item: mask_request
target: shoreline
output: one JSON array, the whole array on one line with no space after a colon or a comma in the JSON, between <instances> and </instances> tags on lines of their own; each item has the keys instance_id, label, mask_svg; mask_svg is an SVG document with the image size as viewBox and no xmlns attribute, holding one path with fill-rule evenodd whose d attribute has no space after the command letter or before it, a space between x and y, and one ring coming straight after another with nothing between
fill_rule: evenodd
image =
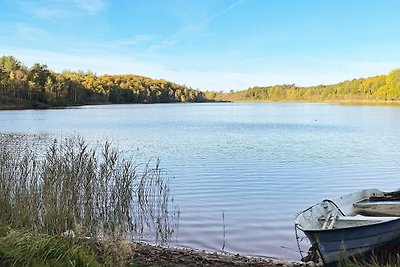
<instances>
[{"instance_id":1,"label":"shoreline","mask_svg":"<svg viewBox=\"0 0 400 267\"><path fill-rule=\"evenodd\" d=\"M202 250L190 248L176 247L166 247L158 245L154 245L141 242L129 241L123 241L122 245L128 248L128 262L132 264L138 264L138 266L205 266L227 267L229 266L272 267L276 266L299 267L306 267L319 266L313 262L308 262L294 261L269 257L258 257L226 252L219 252ZM108 245L101 241L100 247L106 245Z\"/></svg>"},{"instance_id":2,"label":"shoreline","mask_svg":"<svg viewBox=\"0 0 400 267\"><path fill-rule=\"evenodd\" d=\"M64 106L53 106L41 105L37 106L33 105L28 105L6 104L0 104L0 111L5 110L36 110L57 109L65 109L77 107L88 106L99 106L120 105L137 105L135 104L142 105L164 104L181 104L202 103L228 103L231 101L208 101L204 102L176 102L154 103L92 103L80 104Z\"/></svg>"},{"instance_id":3,"label":"shoreline","mask_svg":"<svg viewBox=\"0 0 400 267\"><path fill-rule=\"evenodd\" d=\"M347 105L362 106L400 106L400 101L389 101L367 100L326 100L322 101L302 100L256 100L252 99L254 100L241 100L221 101L217 101L215 102L236 103L305 103L328 104Z\"/></svg>"},{"instance_id":4,"label":"shoreline","mask_svg":"<svg viewBox=\"0 0 400 267\"><path fill-rule=\"evenodd\" d=\"M330 100L322 101L296 100L279 100L275 101L271 100L238 100L232 101L223 100L219 101L197 102L184 102L187 103L304 103L327 104L347 105L352 106L400 106L400 101L381 101L359 100L346 100L328 101ZM60 106L40 106L28 105L6 104L0 104L0 111L25 110L35 110L58 109L64 109L76 107L97 105L102 106L114 105L141 104L151 105L152 104L171 104L182 103L180 102L173 102L169 103L120 103L116 104L110 103L89 103L80 105Z\"/></svg>"}]
</instances>

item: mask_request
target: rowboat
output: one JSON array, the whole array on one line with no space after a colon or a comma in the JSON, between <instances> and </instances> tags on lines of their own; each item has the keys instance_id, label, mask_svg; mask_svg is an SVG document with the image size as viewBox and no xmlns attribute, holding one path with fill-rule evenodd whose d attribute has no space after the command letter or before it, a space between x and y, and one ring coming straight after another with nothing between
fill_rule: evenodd
<instances>
[{"instance_id":1,"label":"rowboat","mask_svg":"<svg viewBox=\"0 0 400 267\"><path fill-rule=\"evenodd\" d=\"M322 260L325 265L332 265L346 258L350 258L369 253L374 250L381 247L400 240L400 190L391 192L385 192L374 189L360 191L330 200L325 200L299 213L295 219L295 227L303 231L313 246L319 253Z\"/></svg>"}]
</instances>

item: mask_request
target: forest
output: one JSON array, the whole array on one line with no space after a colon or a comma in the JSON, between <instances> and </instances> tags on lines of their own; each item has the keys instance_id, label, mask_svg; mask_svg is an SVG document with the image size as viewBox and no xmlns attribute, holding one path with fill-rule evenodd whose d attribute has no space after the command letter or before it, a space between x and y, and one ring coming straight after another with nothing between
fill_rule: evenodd
<instances>
[{"instance_id":1,"label":"forest","mask_svg":"<svg viewBox=\"0 0 400 267\"><path fill-rule=\"evenodd\" d=\"M164 80L157 80L146 77L134 75L103 75L99 76L89 71L85 72L81 71L76 72L72 71L65 71L58 73L51 70L44 64L35 63L32 67L29 68L12 56L2 56L0 59L0 106L11 107L25 107L40 108L62 106L68 106L88 104L127 103L163 103L186 102L202 102L206 101L204 93L200 91L188 87Z\"/></svg>"},{"instance_id":2,"label":"forest","mask_svg":"<svg viewBox=\"0 0 400 267\"><path fill-rule=\"evenodd\" d=\"M36 63L29 68L12 56L1 56L0 61L0 108L36 108L57 107L92 104L149 103L201 102L220 101L296 101L319 102L340 102L395 103L400 102L400 69L392 70L390 74L344 81L336 84L302 87L291 84L268 86L258 86L239 91L231 91L227 93L220 91L202 91L161 79L155 79L131 74L119 75L98 75L89 71L63 71L59 73L52 71L44 64Z\"/></svg>"},{"instance_id":3,"label":"forest","mask_svg":"<svg viewBox=\"0 0 400 267\"><path fill-rule=\"evenodd\" d=\"M285 85L280 85L260 87L258 86L249 88L246 90L226 93L220 92L204 92L207 98L219 101L298 101L321 102L362 102L371 103L375 102L384 103L397 103L400 99L400 69L396 69L386 75L382 75L366 78L362 78L345 81L336 84L328 85L322 85L307 87L300 87L293 84Z\"/></svg>"}]
</instances>

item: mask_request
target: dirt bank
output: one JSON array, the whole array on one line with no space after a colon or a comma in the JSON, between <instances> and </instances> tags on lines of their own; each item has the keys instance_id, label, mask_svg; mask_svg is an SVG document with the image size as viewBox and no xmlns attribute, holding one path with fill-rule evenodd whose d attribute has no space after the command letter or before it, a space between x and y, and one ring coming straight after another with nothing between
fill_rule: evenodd
<instances>
[{"instance_id":1,"label":"dirt bank","mask_svg":"<svg viewBox=\"0 0 400 267\"><path fill-rule=\"evenodd\" d=\"M149 266L214 266L218 267L227 266L251 266L256 267L267 266L281 266L294 267L317 266L312 262L306 263L295 261L281 260L273 258L255 257L250 257L237 254L213 252L209 252L201 250L178 248L170 248L139 243L131 243L130 247L131 251L130 261L133 263L143 263Z\"/></svg>"}]
</instances>

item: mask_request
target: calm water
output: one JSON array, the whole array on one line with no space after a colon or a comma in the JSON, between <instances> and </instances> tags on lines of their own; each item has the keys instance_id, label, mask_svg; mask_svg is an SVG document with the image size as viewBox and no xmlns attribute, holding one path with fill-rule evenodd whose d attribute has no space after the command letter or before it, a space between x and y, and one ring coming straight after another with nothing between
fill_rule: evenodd
<instances>
[{"instance_id":1,"label":"calm water","mask_svg":"<svg viewBox=\"0 0 400 267\"><path fill-rule=\"evenodd\" d=\"M90 140L110 140L125 154L135 156L138 163L158 156L171 179L171 193L181 212L178 234L171 244L182 246L212 250L221 250L225 241L224 251L238 252L250 255L272 256L282 258L298 259L293 228L293 219L298 212L323 199L364 188L395 189L400 188L400 108L376 106L345 106L329 104L283 103L245 103L235 104L175 104L90 106L59 110L0 111L0 133L34 134L48 138L59 138L78 134ZM225 240L223 229L225 223Z\"/></svg>"}]
</instances>

